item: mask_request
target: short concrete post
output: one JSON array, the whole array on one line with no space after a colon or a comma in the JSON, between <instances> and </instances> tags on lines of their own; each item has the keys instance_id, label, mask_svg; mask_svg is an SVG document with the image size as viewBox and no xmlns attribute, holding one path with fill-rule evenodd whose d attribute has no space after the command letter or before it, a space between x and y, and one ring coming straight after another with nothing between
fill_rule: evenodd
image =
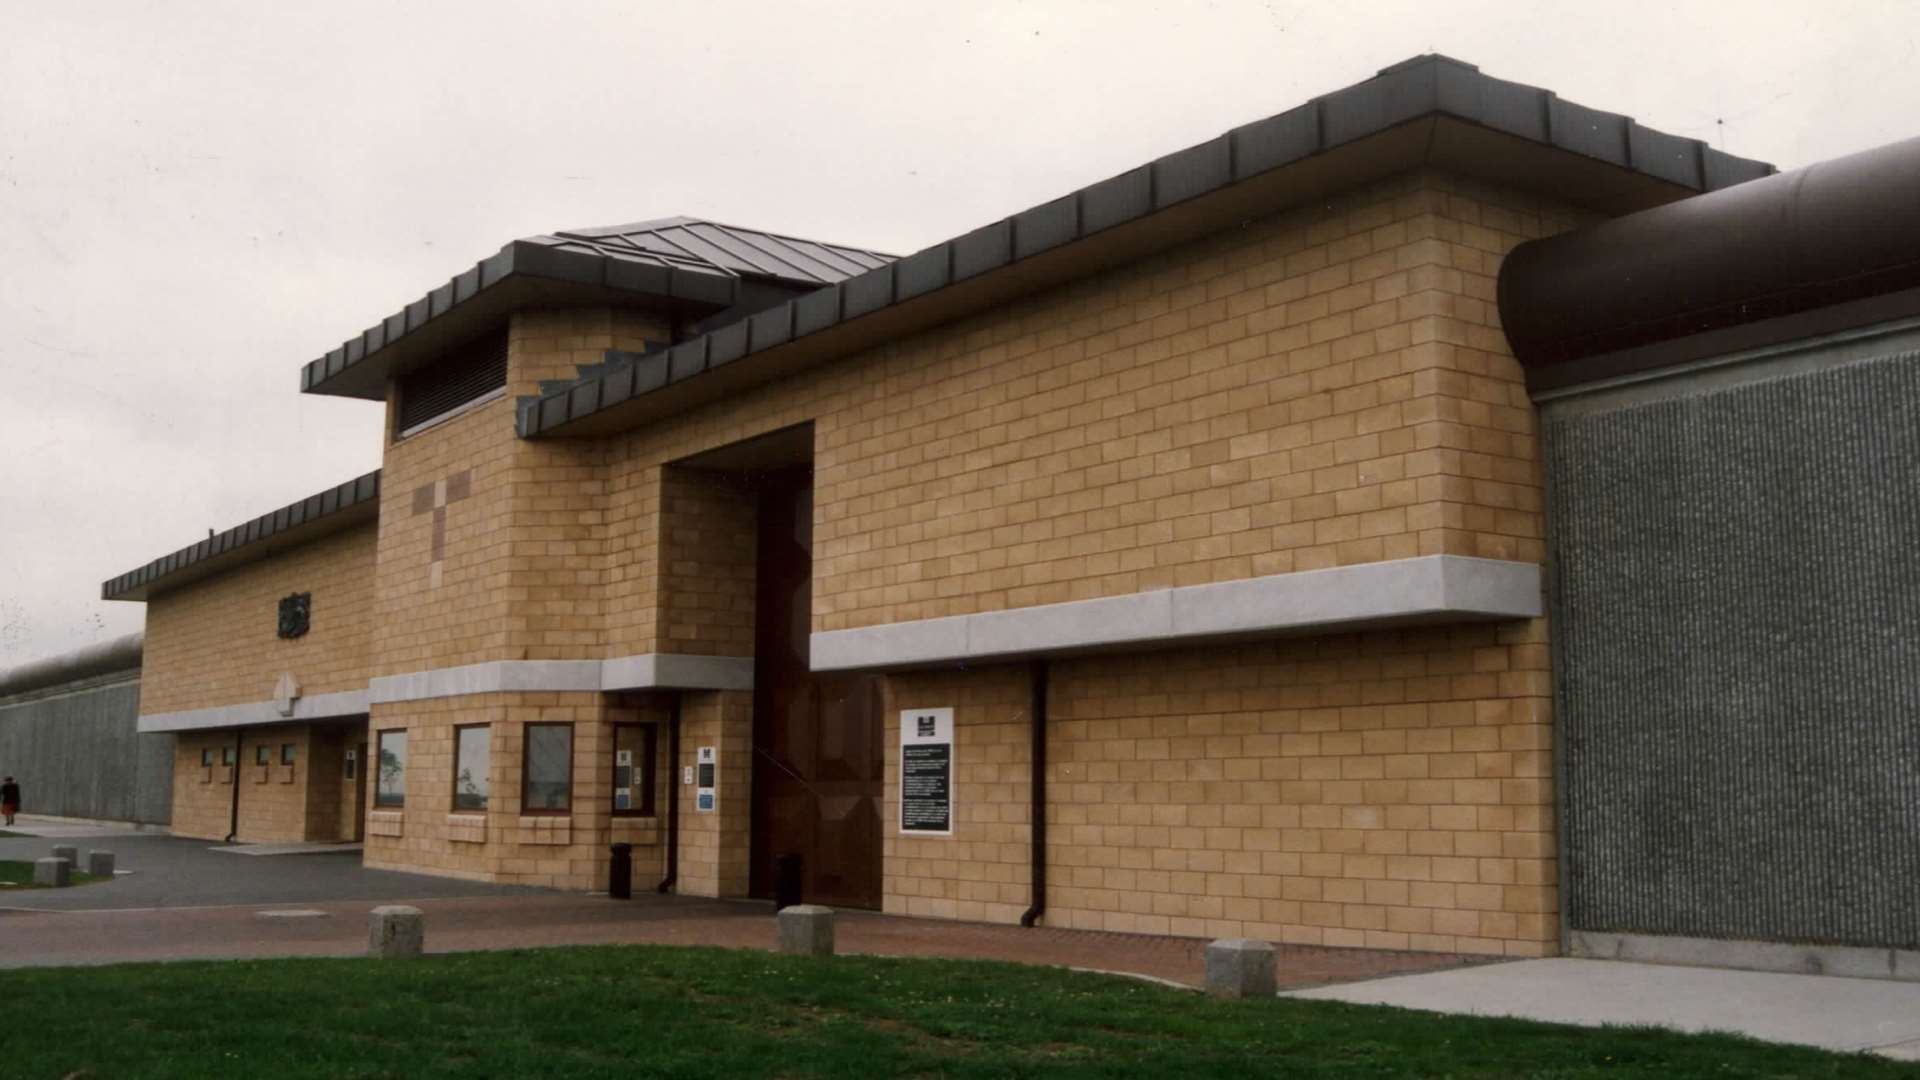
<instances>
[{"instance_id":1,"label":"short concrete post","mask_svg":"<svg viewBox=\"0 0 1920 1080\"><path fill-rule=\"evenodd\" d=\"M369 955L380 958L414 957L422 954L424 943L424 913L416 907L401 905L387 905L372 909L370 920Z\"/></svg>"},{"instance_id":2,"label":"short concrete post","mask_svg":"<svg viewBox=\"0 0 1920 1080\"><path fill-rule=\"evenodd\" d=\"M59 845L51 847L51 857L66 859L71 866L76 867L80 865L78 847Z\"/></svg>"},{"instance_id":3,"label":"short concrete post","mask_svg":"<svg viewBox=\"0 0 1920 1080\"><path fill-rule=\"evenodd\" d=\"M834 955L834 909L818 905L800 904L781 909L777 914L779 949L782 953L797 955L824 956Z\"/></svg>"},{"instance_id":4,"label":"short concrete post","mask_svg":"<svg viewBox=\"0 0 1920 1080\"><path fill-rule=\"evenodd\" d=\"M1265 941L1249 939L1221 939L1207 945L1205 957L1205 982L1207 992L1215 996L1230 998L1273 996L1276 991L1275 953L1271 944Z\"/></svg>"},{"instance_id":5,"label":"short concrete post","mask_svg":"<svg viewBox=\"0 0 1920 1080\"><path fill-rule=\"evenodd\" d=\"M62 858L48 857L35 860L33 881L36 886L65 887L70 885L70 874L72 863Z\"/></svg>"},{"instance_id":6,"label":"short concrete post","mask_svg":"<svg viewBox=\"0 0 1920 1080\"><path fill-rule=\"evenodd\" d=\"M112 851L90 850L88 853L86 874L98 877L113 877L115 869L115 855Z\"/></svg>"}]
</instances>

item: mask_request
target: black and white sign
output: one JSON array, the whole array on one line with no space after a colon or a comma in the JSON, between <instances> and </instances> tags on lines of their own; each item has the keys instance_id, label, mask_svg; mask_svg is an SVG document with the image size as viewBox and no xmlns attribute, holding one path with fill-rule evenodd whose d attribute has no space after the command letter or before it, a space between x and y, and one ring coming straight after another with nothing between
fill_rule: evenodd
<instances>
[{"instance_id":1,"label":"black and white sign","mask_svg":"<svg viewBox=\"0 0 1920 1080\"><path fill-rule=\"evenodd\" d=\"M697 775L695 812L714 812L716 803L715 792L716 785L717 761L716 748L711 746L698 747L696 758Z\"/></svg>"},{"instance_id":2,"label":"black and white sign","mask_svg":"<svg viewBox=\"0 0 1920 1080\"><path fill-rule=\"evenodd\" d=\"M901 812L900 827L903 834L952 836L953 784L953 710L949 708L906 710L901 715Z\"/></svg>"}]
</instances>

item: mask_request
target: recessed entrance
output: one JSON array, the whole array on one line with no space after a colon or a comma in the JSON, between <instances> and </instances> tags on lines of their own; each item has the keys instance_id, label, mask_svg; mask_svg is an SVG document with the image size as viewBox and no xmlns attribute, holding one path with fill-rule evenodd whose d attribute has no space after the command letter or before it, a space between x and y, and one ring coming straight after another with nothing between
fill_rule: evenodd
<instances>
[{"instance_id":1,"label":"recessed entrance","mask_svg":"<svg viewBox=\"0 0 1920 1080\"><path fill-rule=\"evenodd\" d=\"M812 472L807 466L758 475L753 795L750 889L754 896L772 897L777 883L777 860L798 857L802 899L834 906L876 908L881 904L881 805L884 783L879 679L856 675L815 676L809 666L812 548Z\"/></svg>"}]
</instances>

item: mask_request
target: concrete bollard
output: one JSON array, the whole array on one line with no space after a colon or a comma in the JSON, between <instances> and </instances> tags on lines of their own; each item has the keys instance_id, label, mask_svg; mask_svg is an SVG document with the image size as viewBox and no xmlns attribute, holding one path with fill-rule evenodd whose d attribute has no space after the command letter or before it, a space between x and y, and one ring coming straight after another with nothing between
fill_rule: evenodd
<instances>
[{"instance_id":1,"label":"concrete bollard","mask_svg":"<svg viewBox=\"0 0 1920 1080\"><path fill-rule=\"evenodd\" d=\"M801 904L784 908L777 913L779 951L795 955L829 956L834 954L834 909L817 905Z\"/></svg>"},{"instance_id":2,"label":"concrete bollard","mask_svg":"<svg viewBox=\"0 0 1920 1080\"><path fill-rule=\"evenodd\" d=\"M51 857L66 859L72 868L80 866L79 853L77 847L72 846L56 845L51 848Z\"/></svg>"},{"instance_id":3,"label":"concrete bollard","mask_svg":"<svg viewBox=\"0 0 1920 1080\"><path fill-rule=\"evenodd\" d=\"M416 907L400 905L388 905L372 908L370 920L369 955L378 958L398 958L420 956L424 946L424 913Z\"/></svg>"},{"instance_id":4,"label":"concrete bollard","mask_svg":"<svg viewBox=\"0 0 1920 1080\"><path fill-rule=\"evenodd\" d=\"M115 869L115 855L112 851L91 850L88 852L86 873L98 877L113 877Z\"/></svg>"},{"instance_id":5,"label":"concrete bollard","mask_svg":"<svg viewBox=\"0 0 1920 1080\"><path fill-rule=\"evenodd\" d=\"M70 883L71 862L62 858L48 857L35 860L33 881L36 886L67 887Z\"/></svg>"},{"instance_id":6,"label":"concrete bollard","mask_svg":"<svg viewBox=\"0 0 1920 1080\"><path fill-rule=\"evenodd\" d=\"M1230 998L1273 996L1276 991L1275 953L1271 944L1265 941L1249 939L1224 939L1211 942L1205 950L1205 982L1207 992L1215 996Z\"/></svg>"}]
</instances>

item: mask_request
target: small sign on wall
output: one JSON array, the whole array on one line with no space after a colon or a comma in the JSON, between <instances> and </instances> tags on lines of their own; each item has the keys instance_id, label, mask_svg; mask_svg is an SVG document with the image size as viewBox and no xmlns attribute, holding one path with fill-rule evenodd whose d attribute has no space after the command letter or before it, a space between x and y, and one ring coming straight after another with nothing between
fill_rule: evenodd
<instances>
[{"instance_id":1,"label":"small sign on wall","mask_svg":"<svg viewBox=\"0 0 1920 1080\"><path fill-rule=\"evenodd\" d=\"M953 782L953 708L906 710L901 715L900 773L901 793L900 829L902 834L952 836Z\"/></svg>"},{"instance_id":2,"label":"small sign on wall","mask_svg":"<svg viewBox=\"0 0 1920 1080\"><path fill-rule=\"evenodd\" d=\"M713 812L715 808L715 792L717 776L717 752L715 747L704 746L697 749L696 767L697 775L695 808L696 812Z\"/></svg>"}]
</instances>

